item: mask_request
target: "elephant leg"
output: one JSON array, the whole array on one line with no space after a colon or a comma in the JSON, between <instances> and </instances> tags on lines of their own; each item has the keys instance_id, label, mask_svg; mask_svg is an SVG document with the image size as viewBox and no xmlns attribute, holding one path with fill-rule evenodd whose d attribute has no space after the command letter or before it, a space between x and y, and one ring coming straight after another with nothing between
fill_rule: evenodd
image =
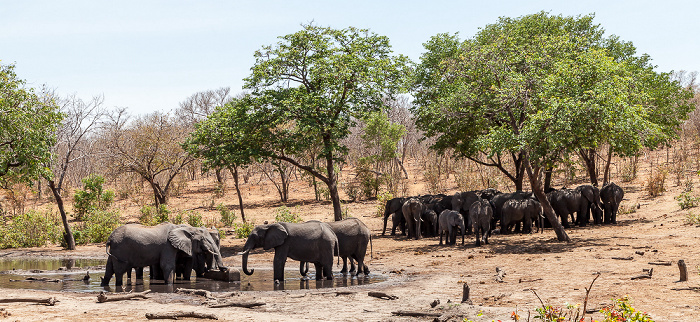
<instances>
[{"instance_id":1,"label":"elephant leg","mask_svg":"<svg viewBox=\"0 0 700 322\"><path fill-rule=\"evenodd\" d=\"M525 216L522 232L526 234L528 234L532 233L532 218L528 215L529 216Z\"/></svg>"},{"instance_id":2,"label":"elephant leg","mask_svg":"<svg viewBox=\"0 0 700 322\"><path fill-rule=\"evenodd\" d=\"M333 267L333 260L332 258L327 262L322 264L321 266L323 274L324 277L328 280L333 280L332 265Z\"/></svg>"},{"instance_id":3,"label":"elephant leg","mask_svg":"<svg viewBox=\"0 0 700 322\"><path fill-rule=\"evenodd\" d=\"M343 264L343 268L341 269L341 273L345 274L344 275L348 273L347 261L347 257L346 256L342 256ZM351 262L350 260L351 264L352 264L352 259ZM354 268L354 265L353 266Z\"/></svg>"},{"instance_id":4,"label":"elephant leg","mask_svg":"<svg viewBox=\"0 0 700 322\"><path fill-rule=\"evenodd\" d=\"M514 226L514 233L520 233L522 231L521 224L522 222L521 221L517 221Z\"/></svg>"},{"instance_id":5,"label":"elephant leg","mask_svg":"<svg viewBox=\"0 0 700 322\"><path fill-rule=\"evenodd\" d=\"M276 251L274 256L273 263L273 269L274 279L280 282L280 283L284 282L284 269L287 257L287 256L286 252L278 251ZM318 276L318 272L317 270L317 274ZM317 275L317 279L319 279L318 277Z\"/></svg>"},{"instance_id":6,"label":"elephant leg","mask_svg":"<svg viewBox=\"0 0 700 322\"><path fill-rule=\"evenodd\" d=\"M185 259L181 269L182 269L181 274L182 272L182 279L187 281L191 280L191 276L193 264L193 258L191 257Z\"/></svg>"},{"instance_id":7,"label":"elephant leg","mask_svg":"<svg viewBox=\"0 0 700 322\"><path fill-rule=\"evenodd\" d=\"M112 260L112 256L110 256L106 264L105 275L101 280L101 286L108 286L111 279L114 274L114 269L112 264L113 258Z\"/></svg>"},{"instance_id":8,"label":"elephant leg","mask_svg":"<svg viewBox=\"0 0 700 322\"><path fill-rule=\"evenodd\" d=\"M316 273L315 280L322 280L324 276L323 265L319 263L314 263Z\"/></svg>"},{"instance_id":9,"label":"elephant leg","mask_svg":"<svg viewBox=\"0 0 700 322\"><path fill-rule=\"evenodd\" d=\"M126 263L115 260L111 263L114 269L115 281L115 286L119 286L123 285L123 278L128 269L129 270L132 268Z\"/></svg>"},{"instance_id":10,"label":"elephant leg","mask_svg":"<svg viewBox=\"0 0 700 322\"><path fill-rule=\"evenodd\" d=\"M443 235L444 231L441 229L440 228L439 236L440 238L439 245L443 245Z\"/></svg>"},{"instance_id":11,"label":"elephant leg","mask_svg":"<svg viewBox=\"0 0 700 322\"><path fill-rule=\"evenodd\" d=\"M416 220L416 231L415 229L416 235L416 239L418 240L422 238L421 231L421 220L419 215L418 218Z\"/></svg>"},{"instance_id":12,"label":"elephant leg","mask_svg":"<svg viewBox=\"0 0 700 322\"><path fill-rule=\"evenodd\" d=\"M618 211L619 207L619 203L615 203L617 204L611 205L612 209L611 212L610 221L612 224L616 224L617 223L616 218Z\"/></svg>"},{"instance_id":13,"label":"elephant leg","mask_svg":"<svg viewBox=\"0 0 700 322\"><path fill-rule=\"evenodd\" d=\"M475 243L477 247L481 246L481 238L480 229L477 227L475 227L474 231L476 242L477 243Z\"/></svg>"},{"instance_id":14,"label":"elephant leg","mask_svg":"<svg viewBox=\"0 0 700 322\"><path fill-rule=\"evenodd\" d=\"M483 232L483 240L485 244L489 244L488 239L488 234L487 232Z\"/></svg>"},{"instance_id":15,"label":"elephant leg","mask_svg":"<svg viewBox=\"0 0 700 322\"><path fill-rule=\"evenodd\" d=\"M351 273L356 271L356 267L355 262L352 257L347 258L349 259L350 265L351 266L349 272ZM358 271L359 273L359 268Z\"/></svg>"}]
</instances>

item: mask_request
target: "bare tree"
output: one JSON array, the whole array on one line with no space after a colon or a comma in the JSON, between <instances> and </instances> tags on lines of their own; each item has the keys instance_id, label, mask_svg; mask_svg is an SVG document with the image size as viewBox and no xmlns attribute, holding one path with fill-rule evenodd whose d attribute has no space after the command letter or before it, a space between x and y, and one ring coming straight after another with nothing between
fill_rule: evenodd
<instances>
[{"instance_id":1,"label":"bare tree","mask_svg":"<svg viewBox=\"0 0 700 322\"><path fill-rule=\"evenodd\" d=\"M110 116L106 133L105 144L108 151L111 164L120 171L136 173L150 185L154 193L155 205L167 204L173 181L178 174L190 163L194 160L181 146L189 132L187 126L166 114L155 112L132 121L122 108Z\"/></svg>"},{"instance_id":2,"label":"bare tree","mask_svg":"<svg viewBox=\"0 0 700 322\"><path fill-rule=\"evenodd\" d=\"M57 141L52 150L52 159L46 166L52 170L53 176L45 176L59 209L65 230L65 239L69 249L75 249L75 241L68 222L63 199L64 185L67 174L74 170L76 164L94 155L95 150L90 147L91 137L98 128L106 114L103 106L104 98L100 96L93 97L91 101L85 102L74 94L64 99L59 100L60 110L65 117L57 132ZM52 99L56 96L52 93L47 95L47 99Z\"/></svg>"}]
</instances>

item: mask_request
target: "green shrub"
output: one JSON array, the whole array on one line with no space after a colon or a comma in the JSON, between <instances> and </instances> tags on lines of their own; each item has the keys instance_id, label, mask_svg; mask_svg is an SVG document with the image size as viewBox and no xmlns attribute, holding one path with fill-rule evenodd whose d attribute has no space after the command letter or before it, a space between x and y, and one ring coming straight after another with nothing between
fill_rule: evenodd
<instances>
[{"instance_id":1,"label":"green shrub","mask_svg":"<svg viewBox=\"0 0 700 322\"><path fill-rule=\"evenodd\" d=\"M255 226L252 222L245 222L238 224L239 223L234 224L234 230L236 234L236 238L247 238L250 234Z\"/></svg>"},{"instance_id":2,"label":"green shrub","mask_svg":"<svg viewBox=\"0 0 700 322\"><path fill-rule=\"evenodd\" d=\"M236 218L235 211L231 210L226 206L222 204L218 204L217 208L220 213L221 219L221 223L226 227L232 227Z\"/></svg>"},{"instance_id":3,"label":"green shrub","mask_svg":"<svg viewBox=\"0 0 700 322\"><path fill-rule=\"evenodd\" d=\"M144 205L140 210L141 214L139 218L139 222L144 225L150 226L154 226L164 222L169 222L170 220L169 216L171 212L165 204L161 204L158 208L152 207L154 206Z\"/></svg>"},{"instance_id":4,"label":"green shrub","mask_svg":"<svg viewBox=\"0 0 700 322\"><path fill-rule=\"evenodd\" d=\"M603 308L600 312L604 314L605 318L604 322L653 322L650 316L645 312L640 312L631 307L629 298L626 296L622 298L614 300L612 305Z\"/></svg>"},{"instance_id":5,"label":"green shrub","mask_svg":"<svg viewBox=\"0 0 700 322\"><path fill-rule=\"evenodd\" d=\"M75 191L73 205L76 212L76 219L81 220L87 215L98 210L105 210L110 207L114 200L115 195L113 191L107 190L103 190L104 178L99 175L92 174L82 180L83 185L83 189Z\"/></svg>"},{"instance_id":6,"label":"green shrub","mask_svg":"<svg viewBox=\"0 0 700 322\"><path fill-rule=\"evenodd\" d=\"M86 219L73 230L76 244L99 243L107 241L108 237L114 229L120 226L119 213L114 211L110 212L106 211L97 211L84 218Z\"/></svg>"},{"instance_id":7,"label":"green shrub","mask_svg":"<svg viewBox=\"0 0 700 322\"><path fill-rule=\"evenodd\" d=\"M37 247L46 245L48 243L58 243L62 238L62 225L56 215L49 213L42 213L34 211L29 212L6 218L0 228L0 249L8 248L27 247Z\"/></svg>"},{"instance_id":8,"label":"green shrub","mask_svg":"<svg viewBox=\"0 0 700 322\"><path fill-rule=\"evenodd\" d=\"M202 215L200 213L192 211L187 211L187 222L190 226L195 227L204 227L204 223L202 219Z\"/></svg>"},{"instance_id":9,"label":"green shrub","mask_svg":"<svg viewBox=\"0 0 700 322\"><path fill-rule=\"evenodd\" d=\"M184 219L183 214L181 211L178 211L175 215L171 217L171 223L178 225L182 224L184 223Z\"/></svg>"},{"instance_id":10,"label":"green shrub","mask_svg":"<svg viewBox=\"0 0 700 322\"><path fill-rule=\"evenodd\" d=\"M297 212L292 212L289 208L285 206L282 206L275 210L275 222L279 222L298 223L303 221ZM295 208L296 211L298 211L298 208Z\"/></svg>"},{"instance_id":11,"label":"green shrub","mask_svg":"<svg viewBox=\"0 0 700 322\"><path fill-rule=\"evenodd\" d=\"M683 210L695 207L697 207L700 200L700 198L697 197L692 195L692 192L688 191L689 192L684 192L679 195L673 199L677 200L680 207Z\"/></svg>"},{"instance_id":12,"label":"green shrub","mask_svg":"<svg viewBox=\"0 0 700 322\"><path fill-rule=\"evenodd\" d=\"M686 215L685 221L687 224L692 225L700 225L700 214L697 214L690 212Z\"/></svg>"},{"instance_id":13,"label":"green shrub","mask_svg":"<svg viewBox=\"0 0 700 322\"><path fill-rule=\"evenodd\" d=\"M378 201L377 206L375 213L376 218L377 217L382 217L384 213L385 209L386 203L388 200L393 199L393 194L389 192L384 192L380 194L379 193L377 200Z\"/></svg>"}]
</instances>

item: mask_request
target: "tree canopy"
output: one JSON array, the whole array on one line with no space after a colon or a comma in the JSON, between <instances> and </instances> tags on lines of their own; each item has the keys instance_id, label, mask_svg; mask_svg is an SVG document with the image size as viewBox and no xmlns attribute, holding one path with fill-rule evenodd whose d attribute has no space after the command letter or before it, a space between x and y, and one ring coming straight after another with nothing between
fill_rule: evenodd
<instances>
[{"instance_id":1,"label":"tree canopy","mask_svg":"<svg viewBox=\"0 0 700 322\"><path fill-rule=\"evenodd\" d=\"M622 42L616 37L604 37L604 30L593 22L593 15L573 17L556 16L542 12L516 18L500 18L498 22L484 27L472 38L460 42L458 35L442 34L432 37L425 45L427 51L422 57L416 76L416 113L419 127L438 139L433 147L442 150L453 148L459 155L474 158L481 154L491 160L489 165L502 166L500 155L512 154L517 171L527 170L531 185L547 212L553 215L539 184L541 169L550 167L569 154L581 149L595 148L605 143L611 144L617 153L636 153L642 146L653 147L674 137L676 129L690 110L685 91L665 73L657 73L645 55L637 57L632 43ZM560 240L568 240L563 229L556 229ZM502 171L508 174L508 170L501 166Z\"/></svg>"},{"instance_id":2,"label":"tree canopy","mask_svg":"<svg viewBox=\"0 0 700 322\"><path fill-rule=\"evenodd\" d=\"M51 100L44 100L34 92L34 89L25 87L25 81L18 78L14 70L14 65L0 65L0 184L5 184L9 182L22 182L29 183L42 175L50 176L51 170L43 165L51 159L51 149L54 145L56 140L55 132L63 118L56 103Z\"/></svg>"},{"instance_id":3,"label":"tree canopy","mask_svg":"<svg viewBox=\"0 0 700 322\"><path fill-rule=\"evenodd\" d=\"M304 24L301 31L281 37L277 44L265 46L254 53L256 60L249 77L245 79L245 87L251 91L250 99L244 105L238 104L230 106L236 109L248 109L246 117L252 127L245 134L247 139L256 142L256 156L286 161L310 173L328 186L336 220L341 220L341 211L337 185L337 162L343 162L348 149L340 141L348 136L350 127L355 124L355 120L364 118L371 112L382 110L386 108L382 103L383 98L391 97L403 89L408 71L408 60L402 56L393 56L388 37L377 35L367 30L350 27L341 30ZM325 161L324 168L318 168L301 157L306 149L312 146L321 146L319 158ZM235 112L231 117L237 117Z\"/></svg>"}]
</instances>

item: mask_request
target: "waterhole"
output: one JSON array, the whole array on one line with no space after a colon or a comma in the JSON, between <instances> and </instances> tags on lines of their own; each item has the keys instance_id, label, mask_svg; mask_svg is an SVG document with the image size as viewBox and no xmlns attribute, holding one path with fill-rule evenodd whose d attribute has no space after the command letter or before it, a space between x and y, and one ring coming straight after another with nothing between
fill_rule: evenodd
<instances>
[{"instance_id":1,"label":"waterhole","mask_svg":"<svg viewBox=\"0 0 700 322\"><path fill-rule=\"evenodd\" d=\"M144 280L129 279L124 279L124 285L120 287L114 287L114 277L109 286L105 287L100 286L100 277L104 277L104 266L107 260L95 259L23 259L21 260L0 260L0 288L45 290L78 292L107 291L126 292L131 291L138 292L148 290L155 292L173 292L178 288L184 288L203 289L217 292L287 290L328 288L370 284L381 282L387 279L384 275L371 273L367 276L361 275L357 277L335 273L333 280L324 280L316 281L313 267L309 272L309 279L303 279L297 270L285 270L285 282L278 284L274 282L272 269L256 268L254 274L249 276L241 273L241 282L228 282L218 281L201 278L197 279L193 274L191 281L176 280L174 285L165 285L163 281L155 280L151 282L148 276L148 267L144 271ZM295 262L290 260L286 265L291 267L298 266Z\"/></svg>"}]
</instances>

